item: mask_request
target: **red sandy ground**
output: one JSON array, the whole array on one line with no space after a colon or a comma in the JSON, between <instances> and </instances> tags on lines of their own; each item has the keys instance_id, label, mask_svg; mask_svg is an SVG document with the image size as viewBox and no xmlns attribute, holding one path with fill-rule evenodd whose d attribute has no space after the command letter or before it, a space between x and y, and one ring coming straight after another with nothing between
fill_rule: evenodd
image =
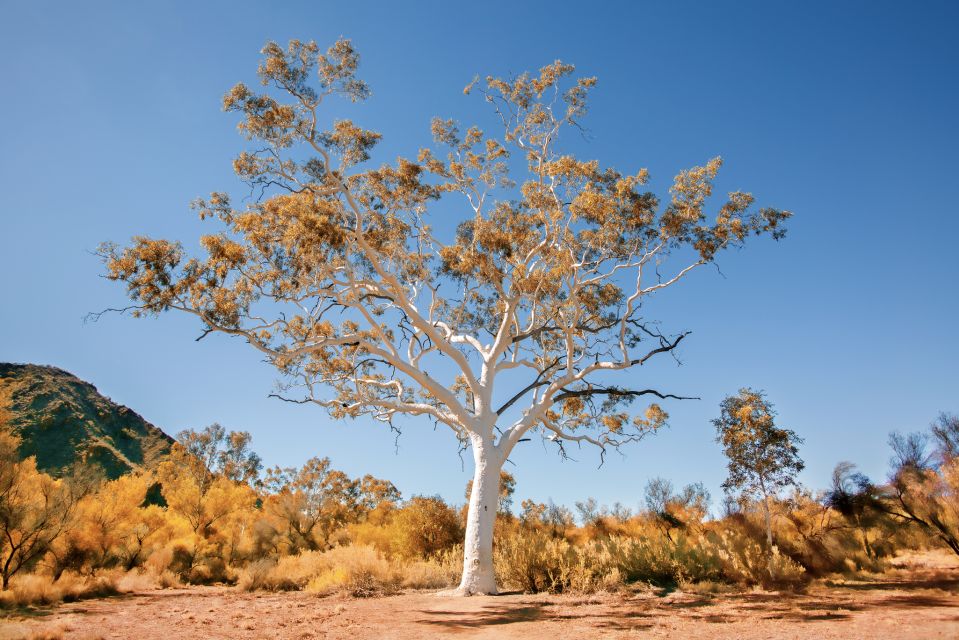
<instances>
[{"instance_id":1,"label":"red sandy ground","mask_svg":"<svg viewBox=\"0 0 959 640\"><path fill-rule=\"evenodd\" d=\"M14 614L0 620L0 638L135 638L139 640L284 638L303 639L405 639L443 637L472 638L645 638L649 637L729 639L789 638L844 639L924 638L959 638L959 567L954 562L949 566L895 572L895 576L834 585L818 584L803 594L756 592L705 595L675 591L592 596L506 595L492 597L452 598L421 592L370 599L320 598L304 593L247 593L228 587L199 587L138 592L112 598L89 600Z\"/></svg>"}]
</instances>

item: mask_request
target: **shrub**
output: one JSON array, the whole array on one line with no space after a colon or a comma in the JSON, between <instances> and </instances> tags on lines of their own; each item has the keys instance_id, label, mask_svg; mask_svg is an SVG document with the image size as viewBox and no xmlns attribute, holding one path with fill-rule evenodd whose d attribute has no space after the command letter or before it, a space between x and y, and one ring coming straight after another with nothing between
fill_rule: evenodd
<instances>
[{"instance_id":1,"label":"shrub","mask_svg":"<svg viewBox=\"0 0 959 640\"><path fill-rule=\"evenodd\" d=\"M456 512L439 497L415 496L401 509L395 514L392 523L395 530L398 554L407 558L428 558L454 548L460 541L463 535L460 520Z\"/></svg>"},{"instance_id":2,"label":"shrub","mask_svg":"<svg viewBox=\"0 0 959 640\"><path fill-rule=\"evenodd\" d=\"M543 591L554 593L566 592L585 593L616 590L626 583L623 571L624 559L618 555L619 547L610 546L614 539L575 545L563 539L554 538L541 531L519 530L515 535L504 537L494 550L494 560L498 576L502 583L531 593Z\"/></svg>"},{"instance_id":3,"label":"shrub","mask_svg":"<svg viewBox=\"0 0 959 640\"><path fill-rule=\"evenodd\" d=\"M760 585L765 587L794 588L803 585L808 579L805 569L793 560L782 554L776 546L769 552L755 539L733 531L725 531L719 534L709 535L710 541L722 566L722 575L727 581L747 585Z\"/></svg>"},{"instance_id":4,"label":"shrub","mask_svg":"<svg viewBox=\"0 0 959 640\"><path fill-rule=\"evenodd\" d=\"M88 598L95 598L118 594L118 574L105 574L94 577L84 576L65 571L57 581L47 574L24 574L16 576L11 582L9 590L0 592L0 605L7 607L57 604L62 601L71 601Z\"/></svg>"},{"instance_id":5,"label":"shrub","mask_svg":"<svg viewBox=\"0 0 959 640\"><path fill-rule=\"evenodd\" d=\"M529 592L563 592L586 593L615 590L634 583L665 585L720 582L781 587L799 586L806 581L805 569L775 548L771 555L753 538L728 533L704 535L675 534L671 539L659 531L642 537L613 536L576 544L549 536L542 532L520 529L502 539L493 551L498 577L503 584Z\"/></svg>"},{"instance_id":6,"label":"shrub","mask_svg":"<svg viewBox=\"0 0 959 640\"><path fill-rule=\"evenodd\" d=\"M425 561L417 561L401 565L401 569L403 573L403 587L414 589L435 589L451 587L459 583L461 576L463 564L463 555L462 546L458 546Z\"/></svg>"},{"instance_id":7,"label":"shrub","mask_svg":"<svg viewBox=\"0 0 959 640\"><path fill-rule=\"evenodd\" d=\"M459 578L458 571L462 561L461 551L456 550L443 553L428 561L403 562L389 559L373 547L357 545L334 548L323 552L315 551L284 557L278 561L266 559L251 563L240 572L238 586L246 590L267 590L272 591L303 590L325 595L341 593L364 597L393 593L402 588L438 588L450 586Z\"/></svg>"}]
</instances>

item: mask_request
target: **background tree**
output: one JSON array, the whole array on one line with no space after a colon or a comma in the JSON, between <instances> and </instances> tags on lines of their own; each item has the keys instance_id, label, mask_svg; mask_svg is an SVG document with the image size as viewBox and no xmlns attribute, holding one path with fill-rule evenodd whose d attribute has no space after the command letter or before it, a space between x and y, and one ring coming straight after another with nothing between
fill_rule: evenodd
<instances>
[{"instance_id":1,"label":"background tree","mask_svg":"<svg viewBox=\"0 0 959 640\"><path fill-rule=\"evenodd\" d=\"M950 413L942 412L932 424L930 430L936 445L935 450L939 463L943 464L949 460L959 457L959 416Z\"/></svg>"},{"instance_id":2,"label":"background tree","mask_svg":"<svg viewBox=\"0 0 959 640\"><path fill-rule=\"evenodd\" d=\"M432 134L437 147L375 168L361 168L382 136L345 119L325 126L321 110L329 97L365 100L371 91L356 75L359 57L346 39L322 53L314 42L291 41L285 48L269 42L258 71L263 93L239 83L224 96L224 109L241 117L239 128L253 144L234 160L234 168L258 198L238 210L223 192L195 202L200 218L218 220L220 231L200 238L206 255L189 259L179 243L136 236L125 249L109 243L100 247L109 278L126 284L134 316L176 310L198 316L206 335L216 332L242 337L285 376L284 399L324 406L333 418L368 416L398 428L397 418L423 416L447 427L474 455L474 480L466 526L462 594L496 592L491 544L501 468L515 446L533 430L549 438L563 455L569 443L594 445L602 451L638 440L665 424L667 415L657 404L633 413L628 407L635 399L681 397L645 385L621 386L616 375L676 349L688 333L664 333L641 310L645 300L756 233L781 238L788 211L753 207L753 196L737 190L711 212L706 208L721 161L718 157L676 175L666 203L645 189L647 170L624 173L572 156L559 147L567 131L578 134L594 78L572 79L573 66L557 61L532 74L473 82L465 92L478 91L495 112L498 135L488 135L477 126L461 129L453 120L433 119ZM428 217L434 206L439 205L459 223L454 231Z\"/></svg>"},{"instance_id":3,"label":"background tree","mask_svg":"<svg viewBox=\"0 0 959 640\"><path fill-rule=\"evenodd\" d=\"M177 434L177 439L187 452L196 458L201 464L195 468L195 472L206 478L210 478L221 475L235 482L242 482L252 485L257 483L262 466L261 457L251 449L251 436L248 432L228 431L216 422L200 431L184 430Z\"/></svg>"},{"instance_id":4,"label":"background tree","mask_svg":"<svg viewBox=\"0 0 959 640\"><path fill-rule=\"evenodd\" d=\"M66 530L77 502L82 496L77 486L66 480L55 479L37 470L35 458L31 457L21 460L18 452L19 438L4 427L0 429L0 577L2 589L8 589L11 577L23 570L30 568L48 552L53 544Z\"/></svg>"},{"instance_id":5,"label":"background tree","mask_svg":"<svg viewBox=\"0 0 959 640\"><path fill-rule=\"evenodd\" d=\"M583 526L596 526L604 516L603 508L594 497L589 497L582 501L575 501L574 507Z\"/></svg>"},{"instance_id":6,"label":"background tree","mask_svg":"<svg viewBox=\"0 0 959 640\"><path fill-rule=\"evenodd\" d=\"M573 513L567 508L561 505L557 505L551 500L547 503L538 503L531 499L522 501L521 508L520 522L524 527L532 529L545 529L554 538L562 537L568 529L575 525L575 519Z\"/></svg>"},{"instance_id":7,"label":"background tree","mask_svg":"<svg viewBox=\"0 0 959 640\"><path fill-rule=\"evenodd\" d=\"M258 455L249 450L250 434L243 432L227 432L218 423L199 431L186 430L179 433L168 457L157 469L157 478L161 484L163 497L169 509L185 518L193 532L203 536L215 533L214 525L237 511L250 508L255 500L250 483L256 481L261 466Z\"/></svg>"},{"instance_id":8,"label":"background tree","mask_svg":"<svg viewBox=\"0 0 959 640\"><path fill-rule=\"evenodd\" d=\"M55 479L37 469L35 457L20 458L19 448L21 440L10 428L10 406L13 390L9 385L0 385L0 589L8 589L11 577L24 570L28 570L40 560L67 529L77 504L92 487L86 478Z\"/></svg>"},{"instance_id":9,"label":"background tree","mask_svg":"<svg viewBox=\"0 0 959 640\"><path fill-rule=\"evenodd\" d=\"M907 434L893 433L889 438L894 454L891 461L892 471L887 493L883 502L887 512L901 522L912 523L932 534L954 552L959 555L959 455L959 417L944 413L932 424L929 434L919 432Z\"/></svg>"},{"instance_id":10,"label":"background tree","mask_svg":"<svg viewBox=\"0 0 959 640\"><path fill-rule=\"evenodd\" d=\"M394 505L401 500L401 493L392 482L377 478L369 474L365 474L359 481L359 493L358 497L359 507L365 512L369 512L384 505Z\"/></svg>"},{"instance_id":11,"label":"background tree","mask_svg":"<svg viewBox=\"0 0 959 640\"><path fill-rule=\"evenodd\" d=\"M645 501L647 509L651 513L663 530L667 538L671 540L670 529L676 528L684 529L702 522L708 512L711 497L708 491L702 483L693 483L685 486L677 493L669 480L659 477L649 480L645 489Z\"/></svg>"},{"instance_id":12,"label":"background tree","mask_svg":"<svg viewBox=\"0 0 959 640\"><path fill-rule=\"evenodd\" d=\"M775 426L775 410L761 391L744 388L736 396L729 396L722 401L720 417L712 421L717 431L717 441L721 444L728 461L728 476L722 487L728 492L737 493L744 498L758 498L761 503L765 522L767 542L770 552L773 545L770 500L786 487L796 485L795 476L805 467L798 455L798 446L803 441L793 431Z\"/></svg>"},{"instance_id":13,"label":"background tree","mask_svg":"<svg viewBox=\"0 0 959 640\"><path fill-rule=\"evenodd\" d=\"M85 564L91 571L120 565L129 569L142 560L141 555L145 541L159 528L154 512L156 506L143 508L147 493L154 480L151 474L141 472L128 474L102 484L95 492L87 494L79 501L70 526L61 540L64 549L56 549L57 562L56 572L68 566L81 571Z\"/></svg>"},{"instance_id":14,"label":"background tree","mask_svg":"<svg viewBox=\"0 0 959 640\"><path fill-rule=\"evenodd\" d=\"M343 472L332 468L329 458L310 458L300 469L285 469L275 468L268 470L264 484L268 494L264 502L264 511L274 523L275 530L286 542L286 552L295 553L305 550L315 550L325 547L332 532L357 518L361 507L365 510L371 502L380 501L395 494L390 492L391 484L368 476L361 482L351 479ZM370 494L361 497L362 489Z\"/></svg>"},{"instance_id":15,"label":"background tree","mask_svg":"<svg viewBox=\"0 0 959 640\"><path fill-rule=\"evenodd\" d=\"M844 461L837 464L832 475L832 485L826 495L826 504L844 516L860 533L864 550L869 557L876 557L876 552L869 537L869 531L879 523L884 515L881 499L881 490L863 474L855 471L856 467L850 462Z\"/></svg>"}]
</instances>

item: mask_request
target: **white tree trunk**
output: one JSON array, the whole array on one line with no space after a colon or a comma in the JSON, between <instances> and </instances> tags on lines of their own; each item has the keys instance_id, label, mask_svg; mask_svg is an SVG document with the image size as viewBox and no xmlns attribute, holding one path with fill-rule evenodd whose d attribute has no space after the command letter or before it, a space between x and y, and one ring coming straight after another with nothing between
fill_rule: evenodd
<instances>
[{"instance_id":1,"label":"white tree trunk","mask_svg":"<svg viewBox=\"0 0 959 640\"><path fill-rule=\"evenodd\" d=\"M464 563L462 579L456 592L460 595L497 594L493 560L493 545L494 525L498 506L500 471L503 461L491 440L475 437L472 442L475 468L468 510L464 548Z\"/></svg>"},{"instance_id":2,"label":"white tree trunk","mask_svg":"<svg viewBox=\"0 0 959 640\"><path fill-rule=\"evenodd\" d=\"M771 518L768 495L764 494L763 497L763 508L765 523L767 543L769 553L772 554L773 542L771 522Z\"/></svg>"}]
</instances>

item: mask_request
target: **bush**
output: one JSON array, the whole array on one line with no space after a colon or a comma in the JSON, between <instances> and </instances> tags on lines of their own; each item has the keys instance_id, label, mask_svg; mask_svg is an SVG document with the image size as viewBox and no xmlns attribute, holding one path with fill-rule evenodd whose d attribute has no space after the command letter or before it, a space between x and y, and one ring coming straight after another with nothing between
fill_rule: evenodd
<instances>
[{"instance_id":1,"label":"bush","mask_svg":"<svg viewBox=\"0 0 959 640\"><path fill-rule=\"evenodd\" d=\"M407 504L394 515L393 524L398 554L406 558L428 558L452 549L461 542L463 535L460 520L456 512L439 497L416 496L409 500Z\"/></svg>"},{"instance_id":2,"label":"bush","mask_svg":"<svg viewBox=\"0 0 959 640\"><path fill-rule=\"evenodd\" d=\"M782 554L776 546L770 553L756 540L733 531L727 531L722 533L710 535L711 544L722 566L722 575L729 582L747 585L760 585L767 588L795 588L804 584L808 579L805 569L789 557Z\"/></svg>"},{"instance_id":3,"label":"bush","mask_svg":"<svg viewBox=\"0 0 959 640\"><path fill-rule=\"evenodd\" d=\"M222 547L198 536L189 536L183 538L179 538L156 550L143 563L148 572L162 579L167 586L173 586L181 581L190 584L234 583L237 575L226 562Z\"/></svg>"},{"instance_id":4,"label":"bush","mask_svg":"<svg viewBox=\"0 0 959 640\"><path fill-rule=\"evenodd\" d=\"M95 577L80 576L71 572L64 572L58 580L44 574L24 574L16 576L11 582L9 590L0 592L0 605L6 607L56 604L63 601L71 601L115 595L120 592L117 585L119 574L105 574Z\"/></svg>"},{"instance_id":5,"label":"bush","mask_svg":"<svg viewBox=\"0 0 959 640\"><path fill-rule=\"evenodd\" d=\"M356 545L335 548L322 552L316 551L283 557L279 561L263 560L251 563L240 572L238 586L246 590L266 590L270 591L303 590L325 595L336 593L345 593L353 596L364 597L394 593L403 588L437 588L450 586L458 579L457 564L462 561L456 552L449 552L429 561L417 561L405 563L389 559L373 547Z\"/></svg>"},{"instance_id":6,"label":"bush","mask_svg":"<svg viewBox=\"0 0 959 640\"><path fill-rule=\"evenodd\" d=\"M774 548L770 555L755 539L730 533L716 534L674 534L673 540L659 532L640 537L611 536L576 544L530 529L518 529L500 540L494 551L498 579L505 585L528 592L563 592L586 593L617 590L629 584L640 583L668 585L720 582L783 588L797 586L806 582L806 572L801 566Z\"/></svg>"},{"instance_id":7,"label":"bush","mask_svg":"<svg viewBox=\"0 0 959 640\"><path fill-rule=\"evenodd\" d=\"M713 580L722 577L721 565L713 552L701 545L702 541L689 541L681 535L674 542L661 535L654 535L647 538L630 538L619 536L594 540L578 545L534 531L521 531L515 535L503 539L494 552L499 577L504 583L527 592L569 592L586 593L616 590L629 583L675 584L681 581Z\"/></svg>"}]
</instances>

